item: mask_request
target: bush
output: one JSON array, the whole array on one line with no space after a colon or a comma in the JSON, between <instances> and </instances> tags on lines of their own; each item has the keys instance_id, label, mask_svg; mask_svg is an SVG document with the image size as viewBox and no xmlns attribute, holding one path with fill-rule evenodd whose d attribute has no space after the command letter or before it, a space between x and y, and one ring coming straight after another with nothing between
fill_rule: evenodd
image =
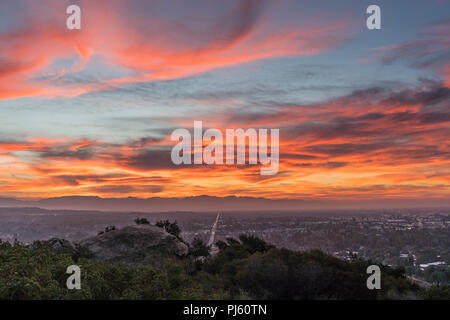
<instances>
[{"instance_id":1,"label":"bush","mask_svg":"<svg viewBox=\"0 0 450 320\"><path fill-rule=\"evenodd\" d=\"M172 223L168 220L163 220L165 221L158 221L156 224L156 226L162 228L168 233L173 235L179 239L181 240L180 233L181 235L181 230L178 225L176 221Z\"/></svg>"},{"instance_id":2,"label":"bush","mask_svg":"<svg viewBox=\"0 0 450 320\"><path fill-rule=\"evenodd\" d=\"M137 218L133 221L138 225L148 225L151 223L145 218Z\"/></svg>"},{"instance_id":3,"label":"bush","mask_svg":"<svg viewBox=\"0 0 450 320\"><path fill-rule=\"evenodd\" d=\"M114 226L109 226L105 227L104 231L99 232L98 235L101 235L108 232L116 230L116 227Z\"/></svg>"},{"instance_id":4,"label":"bush","mask_svg":"<svg viewBox=\"0 0 450 320\"><path fill-rule=\"evenodd\" d=\"M54 252L51 242L36 242L28 246L19 243L9 244L0 241L0 299L404 299L408 298L441 299L448 299L450 291L448 286L434 287L425 291L405 280L402 269L392 269L386 266L380 266L382 270L382 290L368 290L366 286L366 268L372 262L359 259L352 261L343 261L316 250L305 252L296 252L285 249L278 249L262 240L253 236L240 236L238 240L230 238L216 243L220 249L216 256L206 256L210 249L199 239L193 240L190 256L178 259L174 258L161 261L161 269L148 265L112 264L91 259L92 254L83 247L77 246L71 251ZM67 267L75 264L81 268L82 276L81 290L70 290L66 289ZM173 224L162 222L166 227ZM201 260L195 258L200 256L206 257Z\"/></svg>"},{"instance_id":5,"label":"bush","mask_svg":"<svg viewBox=\"0 0 450 320\"><path fill-rule=\"evenodd\" d=\"M209 298L198 285L194 285L192 281L185 281L190 278L182 272L182 268L176 266L176 262L170 262L171 268L160 269L147 265L110 264L85 258L80 256L77 262L68 254L57 254L52 252L50 246L43 244L27 246L17 243L13 245L0 242L0 300L11 299L111 299L184 299L194 297L200 299L205 299ZM67 290L66 281L69 276L66 271L69 265L78 265L81 269L81 290Z\"/></svg>"},{"instance_id":6,"label":"bush","mask_svg":"<svg viewBox=\"0 0 450 320\"><path fill-rule=\"evenodd\" d=\"M195 258L204 257L209 257L210 255L210 247L205 244L202 240L198 238L194 238L194 239L190 247L189 254Z\"/></svg>"}]
</instances>

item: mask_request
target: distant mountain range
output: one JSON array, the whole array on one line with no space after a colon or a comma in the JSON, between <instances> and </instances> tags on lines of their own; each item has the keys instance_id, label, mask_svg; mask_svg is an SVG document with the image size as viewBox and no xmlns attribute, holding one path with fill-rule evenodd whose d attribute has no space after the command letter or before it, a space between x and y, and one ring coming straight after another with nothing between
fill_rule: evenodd
<instances>
[{"instance_id":1,"label":"distant mountain range","mask_svg":"<svg viewBox=\"0 0 450 320\"><path fill-rule=\"evenodd\" d=\"M123 198L104 198L93 196L67 196L34 200L22 200L11 198L0 198L0 207L36 207L46 209L91 210L108 211L130 211L153 212L186 211L247 211L300 210L323 209L374 209L387 208L450 207L450 199L386 199L364 200L325 200L281 199L270 199L251 197L237 197L233 196L225 197L201 196L181 198L137 198L133 197Z\"/></svg>"},{"instance_id":2,"label":"distant mountain range","mask_svg":"<svg viewBox=\"0 0 450 320\"><path fill-rule=\"evenodd\" d=\"M108 211L133 211L154 212L177 211L214 211L219 210L223 211L246 210L274 210L276 209L289 210L297 209L302 206L303 200L273 200L261 198L241 197L220 197L202 196L182 198L137 198L133 197L123 198L106 198L86 196L68 196L64 197L49 198L38 200L22 200L10 198L0 198L0 207L37 207L45 209L93 210Z\"/></svg>"}]
</instances>

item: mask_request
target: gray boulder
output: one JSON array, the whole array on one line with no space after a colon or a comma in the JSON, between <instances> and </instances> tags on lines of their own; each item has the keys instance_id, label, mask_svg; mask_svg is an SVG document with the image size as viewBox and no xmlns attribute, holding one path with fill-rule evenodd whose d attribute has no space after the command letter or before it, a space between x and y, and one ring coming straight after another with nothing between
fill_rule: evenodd
<instances>
[{"instance_id":1,"label":"gray boulder","mask_svg":"<svg viewBox=\"0 0 450 320\"><path fill-rule=\"evenodd\" d=\"M93 255L95 259L111 262L117 262L151 264L159 265L165 257L181 257L187 255L188 251L188 246L174 236L167 233L164 229L150 225L134 225L111 231L80 241L78 244L88 249Z\"/></svg>"},{"instance_id":2,"label":"gray boulder","mask_svg":"<svg viewBox=\"0 0 450 320\"><path fill-rule=\"evenodd\" d=\"M52 238L44 242L48 244L49 244L53 253L61 254L63 253L71 255L75 252L75 247L68 240L57 238Z\"/></svg>"}]
</instances>

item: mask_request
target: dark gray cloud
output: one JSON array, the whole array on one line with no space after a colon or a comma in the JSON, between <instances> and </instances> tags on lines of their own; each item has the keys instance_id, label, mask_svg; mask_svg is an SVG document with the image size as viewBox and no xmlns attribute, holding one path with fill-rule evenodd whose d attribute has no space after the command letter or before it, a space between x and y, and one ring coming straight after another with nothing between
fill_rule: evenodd
<instances>
[{"instance_id":1,"label":"dark gray cloud","mask_svg":"<svg viewBox=\"0 0 450 320\"><path fill-rule=\"evenodd\" d=\"M130 167L141 170L148 170L169 169L173 169L181 166L174 165L171 159L171 149L156 149L150 150L148 149L140 151L137 155L134 155L128 158L122 159L121 163L127 167Z\"/></svg>"},{"instance_id":2,"label":"dark gray cloud","mask_svg":"<svg viewBox=\"0 0 450 320\"><path fill-rule=\"evenodd\" d=\"M417 91L418 90L409 89L403 90L399 92L394 92L390 94L387 98L381 101L381 103L394 104L405 104L410 105L414 104L429 105L435 105L444 101L450 101L450 88L439 86L436 82L436 84L426 89Z\"/></svg>"},{"instance_id":3,"label":"dark gray cloud","mask_svg":"<svg viewBox=\"0 0 450 320\"><path fill-rule=\"evenodd\" d=\"M48 150L40 151L39 153L42 158L55 158L70 159L68 158L75 159L84 160L91 159L95 156L95 152L90 148L82 148L75 150L70 150L63 147L55 147L53 148L49 148Z\"/></svg>"},{"instance_id":4,"label":"dark gray cloud","mask_svg":"<svg viewBox=\"0 0 450 320\"><path fill-rule=\"evenodd\" d=\"M412 67L419 68L429 68L437 70L441 65L448 63L448 58L450 55L450 19L431 24L425 27L420 34L418 39L404 42L389 47L379 48L377 53L379 60L384 63L389 64L400 60L408 62Z\"/></svg>"},{"instance_id":5,"label":"dark gray cloud","mask_svg":"<svg viewBox=\"0 0 450 320\"><path fill-rule=\"evenodd\" d=\"M112 180L116 180L120 178L128 177L127 175L116 173L110 173L112 174L98 175L64 175L52 176L53 180L54 179L60 180L69 185L74 185L72 186L80 185L80 182L86 182L86 181L98 183L103 182L107 182Z\"/></svg>"},{"instance_id":6,"label":"dark gray cloud","mask_svg":"<svg viewBox=\"0 0 450 320\"><path fill-rule=\"evenodd\" d=\"M104 186L92 187L88 189L92 191L99 193L106 193L127 194L138 191L141 192L145 192L158 193L164 190L164 186L157 186L145 185L139 186L117 185L102 185Z\"/></svg>"},{"instance_id":7,"label":"dark gray cloud","mask_svg":"<svg viewBox=\"0 0 450 320\"><path fill-rule=\"evenodd\" d=\"M334 157L346 155L357 154L363 154L379 150L387 149L389 147L384 143L368 143L364 144L358 143L343 143L341 144L321 144L310 146L304 147L303 150L314 153L325 155L330 157Z\"/></svg>"}]
</instances>

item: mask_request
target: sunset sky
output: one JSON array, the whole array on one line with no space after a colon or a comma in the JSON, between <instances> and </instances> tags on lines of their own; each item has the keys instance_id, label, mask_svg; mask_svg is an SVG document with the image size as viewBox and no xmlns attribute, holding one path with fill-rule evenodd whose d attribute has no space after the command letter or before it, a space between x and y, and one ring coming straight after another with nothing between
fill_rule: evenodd
<instances>
[{"instance_id":1,"label":"sunset sky","mask_svg":"<svg viewBox=\"0 0 450 320\"><path fill-rule=\"evenodd\" d=\"M183 197L200 195L308 199L449 199L450 192L450 0L414 1L368 1L220 0L98 1L5 0L0 3L0 197L37 198L77 195L108 197ZM202 120L204 128L276 128L280 130L280 167L277 175L261 177L259 165L195 165L175 166L170 159L172 131L177 128L192 128L194 120ZM67 30L66 6L77 3L82 9L82 30ZM379 4L382 14L382 30L366 29L366 8L371 4Z\"/></svg>"}]
</instances>

